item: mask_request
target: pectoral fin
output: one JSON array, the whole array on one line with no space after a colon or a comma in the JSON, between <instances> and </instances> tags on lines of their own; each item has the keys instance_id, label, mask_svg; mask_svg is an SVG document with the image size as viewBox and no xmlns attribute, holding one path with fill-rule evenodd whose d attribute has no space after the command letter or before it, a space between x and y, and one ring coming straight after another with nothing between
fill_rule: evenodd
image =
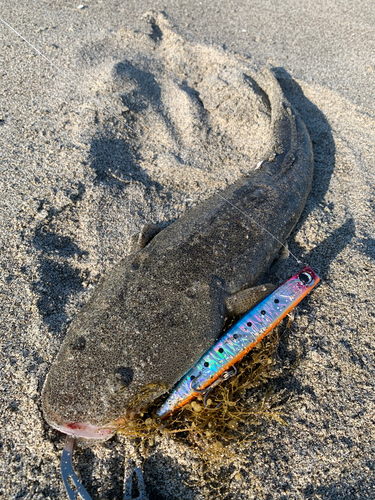
<instances>
[{"instance_id":1,"label":"pectoral fin","mask_svg":"<svg viewBox=\"0 0 375 500\"><path fill-rule=\"evenodd\" d=\"M155 224L145 224L142 228L141 232L139 234L135 234L131 237L131 241L130 246L131 253L135 252L145 247L161 230L160 226Z\"/></svg>"},{"instance_id":2,"label":"pectoral fin","mask_svg":"<svg viewBox=\"0 0 375 500\"><path fill-rule=\"evenodd\" d=\"M278 269L283 265L290 254L289 250L288 245L289 244L285 243L279 255L272 264L268 272L271 274L275 274Z\"/></svg>"},{"instance_id":3,"label":"pectoral fin","mask_svg":"<svg viewBox=\"0 0 375 500\"><path fill-rule=\"evenodd\" d=\"M225 301L227 314L229 316L238 316L245 313L251 309L258 303L263 299L269 295L277 287L272 284L263 284L258 286L249 288L226 297Z\"/></svg>"}]
</instances>

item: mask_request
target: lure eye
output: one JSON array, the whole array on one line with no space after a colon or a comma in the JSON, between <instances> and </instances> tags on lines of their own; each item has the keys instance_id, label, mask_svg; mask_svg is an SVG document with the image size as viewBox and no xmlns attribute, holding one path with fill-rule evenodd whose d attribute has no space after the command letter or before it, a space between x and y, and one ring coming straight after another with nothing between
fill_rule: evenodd
<instances>
[{"instance_id":1,"label":"lure eye","mask_svg":"<svg viewBox=\"0 0 375 500\"><path fill-rule=\"evenodd\" d=\"M312 283L313 279L312 275L309 273L305 271L303 271L299 276L300 281L304 284L307 285L311 283Z\"/></svg>"}]
</instances>

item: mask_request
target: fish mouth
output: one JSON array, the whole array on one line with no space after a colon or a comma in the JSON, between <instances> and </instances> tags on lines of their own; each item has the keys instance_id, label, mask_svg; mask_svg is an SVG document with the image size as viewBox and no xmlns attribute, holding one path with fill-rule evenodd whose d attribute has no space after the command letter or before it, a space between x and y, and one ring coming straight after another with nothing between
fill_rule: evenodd
<instances>
[{"instance_id":1,"label":"fish mouth","mask_svg":"<svg viewBox=\"0 0 375 500\"><path fill-rule=\"evenodd\" d=\"M62 433L78 438L82 438L88 440L108 440L116 431L114 425L103 423L95 424L82 421L69 421L69 417L65 419L60 416L56 411L51 410L48 400L44 400L43 408L45 419L50 426Z\"/></svg>"},{"instance_id":2,"label":"fish mouth","mask_svg":"<svg viewBox=\"0 0 375 500\"><path fill-rule=\"evenodd\" d=\"M81 422L73 422L60 425L58 424L52 425L55 429L65 434L73 436L77 438L82 438L90 440L101 440L108 439L115 433L115 429L110 427L101 427Z\"/></svg>"}]
</instances>

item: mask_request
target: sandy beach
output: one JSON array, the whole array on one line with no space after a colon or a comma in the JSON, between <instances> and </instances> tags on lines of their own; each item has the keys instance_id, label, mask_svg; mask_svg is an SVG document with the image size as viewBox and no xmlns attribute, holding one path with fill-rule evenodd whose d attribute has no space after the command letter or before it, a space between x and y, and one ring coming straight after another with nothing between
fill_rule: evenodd
<instances>
[{"instance_id":1,"label":"sandy beach","mask_svg":"<svg viewBox=\"0 0 375 500\"><path fill-rule=\"evenodd\" d=\"M234 182L262 160L270 138L269 115L263 101L243 76L270 66L288 99L305 123L312 141L315 165L313 186L303 214L287 243L294 254L320 271L322 282L299 307L299 314L288 333L280 340L276 366L285 368L271 381L272 389L286 395L284 425L276 421L260 421L257 437L239 453L234 445L226 450L221 464L204 464L191 447L164 435L157 438L144 458L144 476L149 500L252 499L326 499L369 500L375 498L375 311L374 300L375 272L375 98L375 9L372 1L316 2L289 0L281 4L270 1L238 2L155 1L133 2L90 0L86 2L3 2L0 6L0 16L64 72L65 76L0 22L0 300L1 391L0 418L0 496L5 499L67 499L59 471L64 437L44 422L40 397L43 384L69 326L106 271L130 252L131 236L139 232L145 223L170 224L191 207ZM74 466L93 499L122 499L124 465L134 447L125 437L116 436L109 441L75 451ZM295 267L289 258L281 274L286 278ZM194 103L198 96L205 115Z\"/></svg>"}]
</instances>

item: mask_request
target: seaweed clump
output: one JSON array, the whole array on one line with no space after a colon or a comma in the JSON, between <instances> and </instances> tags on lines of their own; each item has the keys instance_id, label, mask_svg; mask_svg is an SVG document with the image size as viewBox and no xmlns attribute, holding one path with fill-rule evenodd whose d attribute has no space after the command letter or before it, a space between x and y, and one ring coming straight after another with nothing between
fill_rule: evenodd
<instances>
[{"instance_id":1,"label":"seaweed clump","mask_svg":"<svg viewBox=\"0 0 375 500\"><path fill-rule=\"evenodd\" d=\"M258 427L266 421L274 421L284 424L283 413L286 398L283 391L274 392L270 379L278 377L281 371L277 367L276 353L279 343L279 328L278 327L238 363L236 376L217 386L210 392L204 406L204 396L200 395L194 400L177 411L166 419L161 421L155 418L155 412L163 398L159 398L140 413L117 421L117 432L132 439L140 438L140 443L145 448L152 445L157 435L168 435L179 442L187 444L198 452L199 456L211 462L220 457L226 444L234 444L239 445L259 438Z\"/></svg>"}]
</instances>

